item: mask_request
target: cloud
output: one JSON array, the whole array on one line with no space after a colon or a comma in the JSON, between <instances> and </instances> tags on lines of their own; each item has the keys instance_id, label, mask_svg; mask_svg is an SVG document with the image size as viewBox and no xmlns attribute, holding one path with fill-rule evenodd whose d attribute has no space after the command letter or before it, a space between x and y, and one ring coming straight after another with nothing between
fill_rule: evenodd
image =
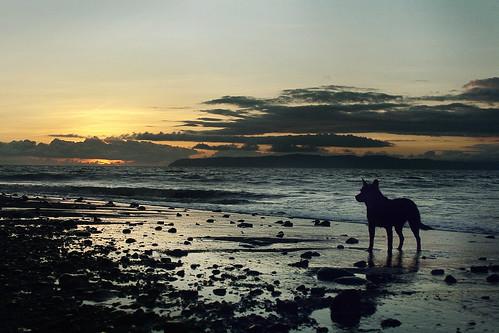
<instances>
[{"instance_id":1,"label":"cloud","mask_svg":"<svg viewBox=\"0 0 499 333\"><path fill-rule=\"evenodd\" d=\"M310 145L324 147L348 147L352 148L367 147L388 147L392 145L388 142L352 135L346 135L324 134L320 133L316 134L298 135L256 136L230 135L225 135L222 133L215 135L212 131L200 132L189 131L191 132L165 133L151 133L147 132L124 135L123 138L137 140L160 141L178 141L201 142L224 142L233 143L254 144L258 145L265 144L269 145L278 144Z\"/></svg>"},{"instance_id":2,"label":"cloud","mask_svg":"<svg viewBox=\"0 0 499 333\"><path fill-rule=\"evenodd\" d=\"M260 148L257 144L247 143L241 146L236 145L232 144L222 145L210 145L203 143L201 143L194 146L193 149L209 150L224 151L256 151Z\"/></svg>"},{"instance_id":3,"label":"cloud","mask_svg":"<svg viewBox=\"0 0 499 333\"><path fill-rule=\"evenodd\" d=\"M224 104L236 109L216 109L200 110L205 114L227 116L225 119L207 121L203 117L185 122L184 125L206 128L199 131L205 134L230 136L239 135L259 135L273 133L293 133L297 134L312 133L359 133L366 132L422 135L479 136L499 136L499 110L497 105L482 106L468 101L497 101L499 89L499 77L471 81L464 86L464 90L461 94L414 98L386 93L368 89L332 85L314 88L288 89L281 92L277 97L265 99L247 96L224 96L204 103L212 105Z\"/></svg>"},{"instance_id":4,"label":"cloud","mask_svg":"<svg viewBox=\"0 0 499 333\"><path fill-rule=\"evenodd\" d=\"M47 136L51 137L58 138L85 138L87 137L77 134L50 134Z\"/></svg>"},{"instance_id":5,"label":"cloud","mask_svg":"<svg viewBox=\"0 0 499 333\"><path fill-rule=\"evenodd\" d=\"M463 150L450 150L428 151L421 155L414 157L420 157L427 158L444 160L477 161L497 161L499 164L499 143L482 143L468 146Z\"/></svg>"},{"instance_id":6,"label":"cloud","mask_svg":"<svg viewBox=\"0 0 499 333\"><path fill-rule=\"evenodd\" d=\"M477 102L493 104L499 103L499 77L492 77L490 78L473 80L468 82L462 87L463 91L452 90L456 93L451 95L430 96L426 96L415 98L420 100L439 101L462 101Z\"/></svg>"},{"instance_id":7,"label":"cloud","mask_svg":"<svg viewBox=\"0 0 499 333\"><path fill-rule=\"evenodd\" d=\"M499 77L493 77L485 79L477 80L473 80L464 85L465 92L458 96L464 99L480 101L487 102L499 102Z\"/></svg>"},{"instance_id":8,"label":"cloud","mask_svg":"<svg viewBox=\"0 0 499 333\"><path fill-rule=\"evenodd\" d=\"M311 145L300 145L284 143L276 143L278 144L273 144L270 149L271 152L280 153L327 153L327 151L319 147Z\"/></svg>"},{"instance_id":9,"label":"cloud","mask_svg":"<svg viewBox=\"0 0 499 333\"><path fill-rule=\"evenodd\" d=\"M197 152L195 150L158 144L130 140L110 139L103 140L96 138L88 138L81 142L63 141L65 140L55 139L48 144L26 140L22 141L13 141L9 143L0 143L0 160L18 158L66 159L97 159L120 160L129 161L135 164L157 164L166 165L177 159L189 157Z\"/></svg>"}]
</instances>

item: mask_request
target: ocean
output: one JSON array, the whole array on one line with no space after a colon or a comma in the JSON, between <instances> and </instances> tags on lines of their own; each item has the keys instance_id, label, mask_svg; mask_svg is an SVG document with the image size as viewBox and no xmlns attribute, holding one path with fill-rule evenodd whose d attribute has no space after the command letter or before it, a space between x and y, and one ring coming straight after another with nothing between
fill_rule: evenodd
<instances>
[{"instance_id":1,"label":"ocean","mask_svg":"<svg viewBox=\"0 0 499 333\"><path fill-rule=\"evenodd\" d=\"M362 184L361 178L368 180L379 179L382 192L389 198L408 197L415 201L420 209L423 222L437 229L482 233L499 234L499 171L405 170L314 169L200 168L142 167L115 166L0 166L0 192L34 195L48 195L68 197L81 197L128 202L136 201L142 203L210 210L221 209L228 212L252 213L321 219L343 222L366 223L366 207L354 199Z\"/></svg>"}]
</instances>

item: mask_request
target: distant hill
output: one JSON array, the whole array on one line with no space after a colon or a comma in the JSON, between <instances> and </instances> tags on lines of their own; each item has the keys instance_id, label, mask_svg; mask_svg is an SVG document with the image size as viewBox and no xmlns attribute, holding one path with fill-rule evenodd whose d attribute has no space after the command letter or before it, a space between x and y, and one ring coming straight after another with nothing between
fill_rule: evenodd
<instances>
[{"instance_id":1,"label":"distant hill","mask_svg":"<svg viewBox=\"0 0 499 333\"><path fill-rule=\"evenodd\" d=\"M380 155L369 155L360 157L353 155L342 155L328 156L318 155L291 154L287 155L276 155L253 157L219 157L215 158L181 159L174 162L169 166L176 167L226 167L249 168L351 168L374 169L450 169L463 170L467 169L482 170L499 170L499 163L495 162L476 162L454 161L446 161L427 159L406 159Z\"/></svg>"}]
</instances>

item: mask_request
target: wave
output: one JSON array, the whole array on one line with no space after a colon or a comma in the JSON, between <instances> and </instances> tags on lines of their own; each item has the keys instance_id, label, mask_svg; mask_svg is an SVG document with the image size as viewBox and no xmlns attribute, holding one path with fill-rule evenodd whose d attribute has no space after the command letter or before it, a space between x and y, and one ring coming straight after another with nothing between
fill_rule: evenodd
<instances>
[{"instance_id":1,"label":"wave","mask_svg":"<svg viewBox=\"0 0 499 333\"><path fill-rule=\"evenodd\" d=\"M267 195L243 191L208 190L192 189L164 189L144 187L109 187L87 186L55 186L33 185L11 184L2 184L2 191L7 192L22 192L30 195L37 194L59 195L66 196L84 196L100 198L105 197L106 199L115 198L128 198L150 200L155 201L178 202L188 203L195 202L218 204L240 204L249 203L253 200L275 197L277 195Z\"/></svg>"},{"instance_id":2,"label":"wave","mask_svg":"<svg viewBox=\"0 0 499 333\"><path fill-rule=\"evenodd\" d=\"M0 175L0 180L3 181L42 181L46 180L49 181L56 180L54 181L61 180L71 180L83 177L80 175L74 175L58 173L20 173L18 174L14 174Z\"/></svg>"}]
</instances>

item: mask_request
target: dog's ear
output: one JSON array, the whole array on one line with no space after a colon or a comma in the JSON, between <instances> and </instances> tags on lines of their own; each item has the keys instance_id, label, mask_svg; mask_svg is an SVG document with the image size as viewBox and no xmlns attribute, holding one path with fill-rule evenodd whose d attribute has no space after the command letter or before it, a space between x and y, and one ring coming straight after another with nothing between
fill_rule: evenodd
<instances>
[{"instance_id":1,"label":"dog's ear","mask_svg":"<svg viewBox=\"0 0 499 333\"><path fill-rule=\"evenodd\" d=\"M373 182L373 184L375 187L379 187L379 182L376 178Z\"/></svg>"},{"instance_id":2,"label":"dog's ear","mask_svg":"<svg viewBox=\"0 0 499 333\"><path fill-rule=\"evenodd\" d=\"M367 183L362 177L362 181L364 186L368 184Z\"/></svg>"}]
</instances>

